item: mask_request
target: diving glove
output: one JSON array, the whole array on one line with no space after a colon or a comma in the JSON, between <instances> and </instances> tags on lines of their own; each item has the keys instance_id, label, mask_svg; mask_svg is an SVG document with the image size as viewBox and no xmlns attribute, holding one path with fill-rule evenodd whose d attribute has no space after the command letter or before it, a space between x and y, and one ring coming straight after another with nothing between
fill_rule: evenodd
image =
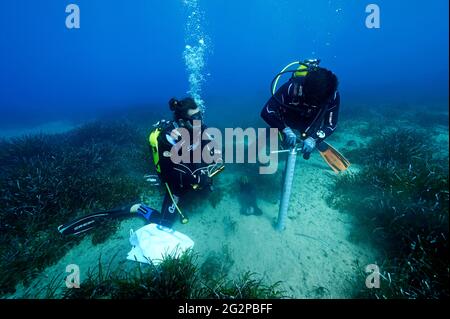
<instances>
[{"instance_id":1,"label":"diving glove","mask_svg":"<svg viewBox=\"0 0 450 319\"><path fill-rule=\"evenodd\" d=\"M316 141L311 137L308 137L308 138L304 140L303 145L302 152L305 153L311 153L314 149L316 145Z\"/></svg>"},{"instance_id":2,"label":"diving glove","mask_svg":"<svg viewBox=\"0 0 450 319\"><path fill-rule=\"evenodd\" d=\"M311 151L312 152L316 146L316 141L311 137L309 137L303 141L303 145L302 149L303 157L306 161L307 160L310 158Z\"/></svg>"},{"instance_id":3,"label":"diving glove","mask_svg":"<svg viewBox=\"0 0 450 319\"><path fill-rule=\"evenodd\" d=\"M290 148L296 147L295 146L297 141L297 137L290 127L285 127L287 128L283 129L283 133L285 138L285 145Z\"/></svg>"}]
</instances>

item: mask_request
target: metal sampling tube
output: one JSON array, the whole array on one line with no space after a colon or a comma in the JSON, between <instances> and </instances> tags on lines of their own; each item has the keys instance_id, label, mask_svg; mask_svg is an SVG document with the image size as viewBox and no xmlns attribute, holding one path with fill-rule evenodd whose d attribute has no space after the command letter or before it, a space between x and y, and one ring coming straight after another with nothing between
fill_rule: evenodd
<instances>
[{"instance_id":1,"label":"metal sampling tube","mask_svg":"<svg viewBox=\"0 0 450 319\"><path fill-rule=\"evenodd\" d=\"M283 190L281 195L280 206L276 228L279 231L283 231L285 228L290 198L295 169L297 154L298 149L295 147L290 149L288 157L286 164L284 180Z\"/></svg>"}]
</instances>

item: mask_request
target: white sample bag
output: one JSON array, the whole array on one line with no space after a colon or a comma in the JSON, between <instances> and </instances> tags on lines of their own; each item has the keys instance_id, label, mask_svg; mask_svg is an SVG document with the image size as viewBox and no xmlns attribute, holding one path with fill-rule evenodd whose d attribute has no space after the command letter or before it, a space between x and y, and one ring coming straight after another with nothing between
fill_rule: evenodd
<instances>
[{"instance_id":1,"label":"white sample bag","mask_svg":"<svg viewBox=\"0 0 450 319\"><path fill-rule=\"evenodd\" d=\"M128 254L127 259L130 260L148 264L152 263L156 265L160 263L165 255L170 255L176 257L194 246L194 242L187 236L179 232L167 227L152 223L141 228L136 231L130 230L130 243L133 247Z\"/></svg>"}]
</instances>

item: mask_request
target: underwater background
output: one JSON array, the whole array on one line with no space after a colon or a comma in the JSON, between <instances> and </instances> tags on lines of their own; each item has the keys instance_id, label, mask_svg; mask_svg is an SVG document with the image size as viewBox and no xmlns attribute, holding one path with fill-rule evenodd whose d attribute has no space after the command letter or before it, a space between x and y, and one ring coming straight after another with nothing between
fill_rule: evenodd
<instances>
[{"instance_id":1,"label":"underwater background","mask_svg":"<svg viewBox=\"0 0 450 319\"><path fill-rule=\"evenodd\" d=\"M0 293L2 298L89 297L127 298L182 297L406 298L448 298L448 69L448 0L417 1L283 0L169 0L113 0L33 1L17 0L0 2L0 177L0 238ZM194 267L205 282L214 281L219 287L205 294L191 278L178 278L179 285L195 287L181 295L163 295L147 291L135 295L131 291L95 290L95 286L119 282L128 287L120 272L103 277L93 272L101 260L131 274L134 264L124 259L129 249L129 230L143 226L145 221L134 219L110 223L102 229L78 238L62 238L55 228L62 223L93 212L140 200L159 210L164 190L146 183L143 176L154 172L147 143L148 134L157 120L171 118L167 103L170 98L191 95L203 103L207 125L217 127L267 127L260 117L261 108L270 96L271 79L289 62L320 57L321 65L336 73L340 81L341 109L338 130L328 140L353 163L348 172L339 176L330 171L318 154L298 163L287 228L282 234L275 231L272 224L277 217L284 165L284 157L275 175L261 176L253 164L231 165L217 179L215 194L193 199L185 205L191 220L187 225L176 224L174 228L195 240L194 255L179 261L168 259L165 270L174 272L176 267ZM65 266L79 263L85 283L77 293L64 291ZM378 264L382 272L381 290L367 289L365 267L370 264ZM66 6L73 2L80 7L80 29L66 28ZM380 29L368 29L366 7L373 2L380 7ZM244 295L236 295L239 289L216 283L224 278L253 284ZM263 213L260 217L243 215L249 191ZM262 277L268 286L248 277Z\"/></svg>"},{"instance_id":2,"label":"underwater background","mask_svg":"<svg viewBox=\"0 0 450 319\"><path fill-rule=\"evenodd\" d=\"M269 94L270 80L289 62L311 58L321 58L323 66L331 68L338 76L344 101L412 103L419 101L445 101L448 97L448 2L436 0L424 4L420 1L377 1L381 14L381 29L369 29L365 26L367 1L270 1L250 0L243 3L223 0L209 1L198 1L201 30L187 30L187 19L192 10L181 1L157 1L135 0L132 5L126 1L76 1L82 14L80 29L67 30L65 8L69 3L18 1L2 1L0 21L1 25L1 84L2 127L64 119L70 121L109 112L132 105L146 105L165 114L168 99L173 96L183 96L190 87L183 54L186 45L196 45L195 41L204 38L205 44L202 74L205 78L202 97L207 102L224 101L219 110L230 114L235 104L246 104L247 114L257 113Z\"/></svg>"}]
</instances>

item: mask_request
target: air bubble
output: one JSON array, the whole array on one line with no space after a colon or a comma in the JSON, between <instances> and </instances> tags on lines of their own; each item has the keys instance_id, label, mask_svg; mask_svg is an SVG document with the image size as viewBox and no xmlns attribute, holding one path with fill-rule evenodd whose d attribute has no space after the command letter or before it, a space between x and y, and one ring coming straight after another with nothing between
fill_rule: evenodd
<instances>
[{"instance_id":1,"label":"air bubble","mask_svg":"<svg viewBox=\"0 0 450 319\"><path fill-rule=\"evenodd\" d=\"M203 13L199 10L198 0L185 0L184 3L191 12L189 13L185 33L185 43L191 43L186 45L183 54L188 75L189 89L187 93L191 95L199 106L205 111L204 102L201 96L202 90L202 86L205 80L204 70L206 63L207 44L205 40L206 36L203 31Z\"/></svg>"}]
</instances>

